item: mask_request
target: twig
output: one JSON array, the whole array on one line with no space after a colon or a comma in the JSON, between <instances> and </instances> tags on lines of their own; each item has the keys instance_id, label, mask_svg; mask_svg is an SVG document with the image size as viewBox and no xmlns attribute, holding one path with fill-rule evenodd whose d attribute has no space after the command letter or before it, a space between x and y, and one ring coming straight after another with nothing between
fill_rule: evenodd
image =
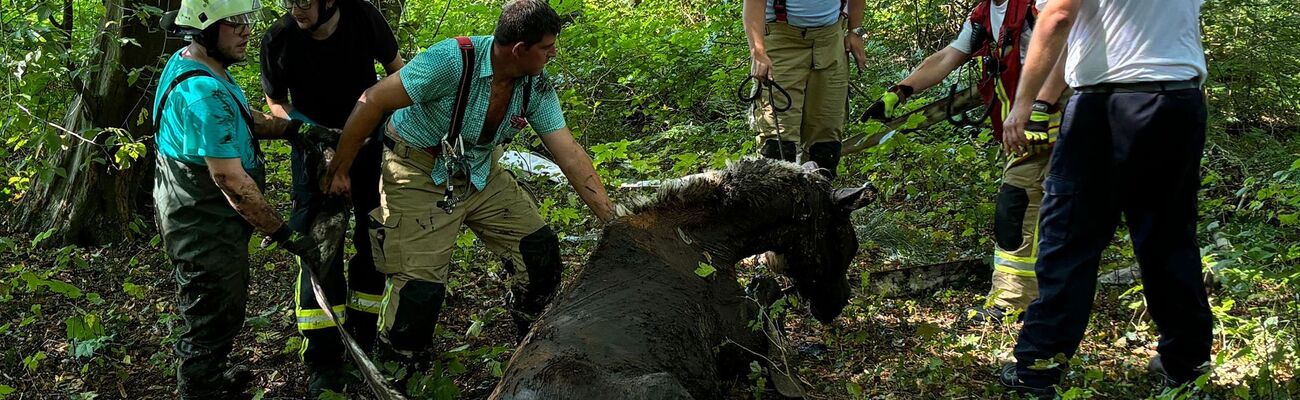
<instances>
[{"instance_id":1,"label":"twig","mask_svg":"<svg viewBox=\"0 0 1300 400\"><path fill-rule=\"evenodd\" d=\"M87 143L98 145L99 144L59 125L44 119L35 115L29 110L21 104L15 103L14 105L34 119L56 129L83 141Z\"/></svg>"}]
</instances>

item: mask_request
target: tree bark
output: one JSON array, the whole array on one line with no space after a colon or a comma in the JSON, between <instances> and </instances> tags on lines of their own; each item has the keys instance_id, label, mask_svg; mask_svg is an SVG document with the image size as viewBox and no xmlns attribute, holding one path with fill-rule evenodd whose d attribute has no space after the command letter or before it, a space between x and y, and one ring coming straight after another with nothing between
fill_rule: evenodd
<instances>
[{"instance_id":1,"label":"tree bark","mask_svg":"<svg viewBox=\"0 0 1300 400\"><path fill-rule=\"evenodd\" d=\"M123 129L135 140L155 134L148 111L152 104L152 75L159 73L166 57L180 45L179 40L168 41L158 26L157 16L143 13L147 6L163 10L177 9L179 0L105 0L105 18L98 27L102 29L94 41L97 58L81 68L92 68L70 104L62 124L68 131L77 132L87 141L65 134L61 148L41 148L37 151L53 160L51 164L59 173L36 178L31 189L24 195L11 221L12 227L31 232L54 231L44 243L51 245L71 244L86 245L106 244L129 237L127 230L134 213L149 203L154 153L148 152L125 169L118 168L112 158L117 148L108 141L114 136L107 128ZM140 69L138 79L129 79L129 73Z\"/></svg>"}]
</instances>

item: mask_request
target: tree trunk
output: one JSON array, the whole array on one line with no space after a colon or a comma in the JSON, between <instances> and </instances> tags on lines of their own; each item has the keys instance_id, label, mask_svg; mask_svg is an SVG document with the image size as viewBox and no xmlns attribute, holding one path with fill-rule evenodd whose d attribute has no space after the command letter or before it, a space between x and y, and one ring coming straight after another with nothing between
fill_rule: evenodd
<instances>
[{"instance_id":1,"label":"tree trunk","mask_svg":"<svg viewBox=\"0 0 1300 400\"><path fill-rule=\"evenodd\" d=\"M159 73L167 56L179 46L178 40L167 41L158 26L157 16L143 13L146 7L168 10L177 9L179 0L105 0L105 17L94 43L98 58L82 67L95 69L86 73L87 79L71 102L63 122L64 127L85 137L88 141L65 134L62 148L40 148L37 154L47 154L58 173L36 178L29 192L25 194L11 222L13 227L31 232L54 231L44 243L52 245L68 244L91 245L104 244L125 238L134 213L148 203L154 153L148 152L125 169L119 168L112 159L117 147L108 141L114 136L107 128L120 128L136 139L154 134L148 113L152 103L152 75ZM131 71L138 71L138 79L130 79Z\"/></svg>"}]
</instances>

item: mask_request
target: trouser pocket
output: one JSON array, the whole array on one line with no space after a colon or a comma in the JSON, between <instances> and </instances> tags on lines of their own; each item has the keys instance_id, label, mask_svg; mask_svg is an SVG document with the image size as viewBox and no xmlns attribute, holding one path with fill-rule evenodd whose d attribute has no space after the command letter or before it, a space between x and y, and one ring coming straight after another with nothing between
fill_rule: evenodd
<instances>
[{"instance_id":1,"label":"trouser pocket","mask_svg":"<svg viewBox=\"0 0 1300 400\"><path fill-rule=\"evenodd\" d=\"M399 215L391 213L385 216L382 209L377 208L369 214L369 235L375 268L379 272L387 274L397 272L400 266L401 260L400 248L397 241L388 239L396 230L400 219Z\"/></svg>"}]
</instances>

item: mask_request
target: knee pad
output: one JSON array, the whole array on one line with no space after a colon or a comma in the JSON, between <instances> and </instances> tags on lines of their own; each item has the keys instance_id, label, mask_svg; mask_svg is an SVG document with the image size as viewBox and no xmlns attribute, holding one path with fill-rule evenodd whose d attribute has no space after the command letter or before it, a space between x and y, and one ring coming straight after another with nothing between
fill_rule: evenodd
<instances>
[{"instance_id":1,"label":"knee pad","mask_svg":"<svg viewBox=\"0 0 1300 400\"><path fill-rule=\"evenodd\" d=\"M809 157L809 161L816 162L819 167L823 169L820 172L829 179L834 179L837 174L837 169L840 161L842 145L839 141L834 142L823 142L815 143L808 149Z\"/></svg>"},{"instance_id":2,"label":"knee pad","mask_svg":"<svg viewBox=\"0 0 1300 400\"><path fill-rule=\"evenodd\" d=\"M395 313L393 324L387 334L388 340L394 349L405 351L423 351L432 344L432 338L445 294L445 284L423 281L408 281L397 294L399 298L398 307Z\"/></svg>"},{"instance_id":3,"label":"knee pad","mask_svg":"<svg viewBox=\"0 0 1300 400\"><path fill-rule=\"evenodd\" d=\"M532 313L539 312L549 301L560 282L562 271L562 264L559 252L559 245L558 238L548 226L543 227L521 239L519 248L529 281L520 299L521 311Z\"/></svg>"},{"instance_id":4,"label":"knee pad","mask_svg":"<svg viewBox=\"0 0 1300 400\"><path fill-rule=\"evenodd\" d=\"M1023 245L1023 225L1026 211L1029 204L1029 196L1025 189L1006 184L1002 184L1000 188L995 209L995 224L994 228L996 243L999 248L1008 251L1015 251Z\"/></svg>"},{"instance_id":5,"label":"knee pad","mask_svg":"<svg viewBox=\"0 0 1300 400\"><path fill-rule=\"evenodd\" d=\"M774 139L769 139L764 141L760 150L760 155L766 158L794 162L799 151L799 147L797 143L792 141L786 141Z\"/></svg>"}]
</instances>

